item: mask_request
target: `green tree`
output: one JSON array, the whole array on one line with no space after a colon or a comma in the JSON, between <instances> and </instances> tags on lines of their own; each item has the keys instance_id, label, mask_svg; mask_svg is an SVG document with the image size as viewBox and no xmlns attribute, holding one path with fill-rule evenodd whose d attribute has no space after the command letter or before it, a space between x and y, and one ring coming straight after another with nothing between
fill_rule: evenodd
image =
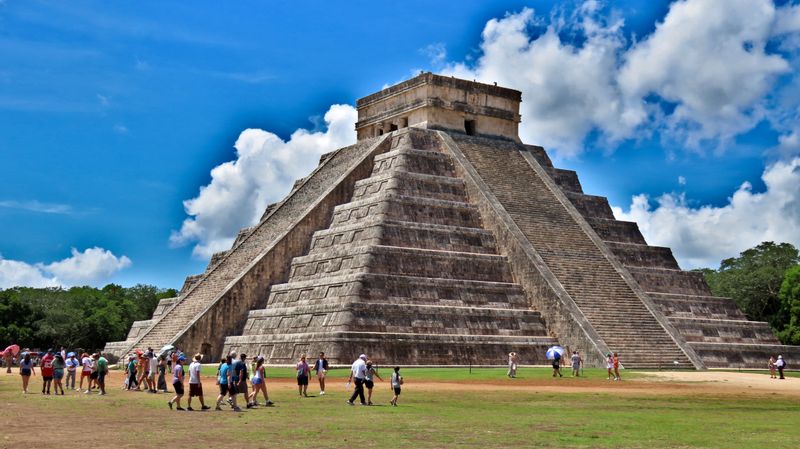
<instances>
[{"instance_id":1,"label":"green tree","mask_svg":"<svg viewBox=\"0 0 800 449\"><path fill-rule=\"evenodd\" d=\"M714 295L732 297L750 320L768 321L774 329L781 329L788 319L778 297L786 270L800 262L798 251L793 245L786 243L763 242L759 245L743 252L737 257L723 260L718 271L704 271L708 283Z\"/></svg>"},{"instance_id":2,"label":"green tree","mask_svg":"<svg viewBox=\"0 0 800 449\"><path fill-rule=\"evenodd\" d=\"M787 270L783 280L779 294L782 307L782 315L787 316L789 320L778 333L778 337L783 344L800 345L800 264Z\"/></svg>"}]
</instances>

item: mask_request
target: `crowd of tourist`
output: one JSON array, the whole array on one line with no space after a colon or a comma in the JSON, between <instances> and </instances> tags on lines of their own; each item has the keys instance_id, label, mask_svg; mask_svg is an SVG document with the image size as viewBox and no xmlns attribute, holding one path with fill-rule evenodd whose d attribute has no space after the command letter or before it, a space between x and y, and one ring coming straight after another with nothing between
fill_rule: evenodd
<instances>
[{"instance_id":1,"label":"crowd of tourist","mask_svg":"<svg viewBox=\"0 0 800 449\"><path fill-rule=\"evenodd\" d=\"M105 395L105 378L108 373L109 367L108 360L99 352L89 354L84 352L79 356L74 352L67 352L63 346L59 352L49 348L46 352L34 352L27 348L23 349L16 355L9 357L4 353L4 362L7 368L7 373L11 373L11 367L16 361L18 365L22 383L23 394L30 394L29 388L31 377L37 376L37 366L42 382L41 393L45 395L64 395L66 390L82 391L86 394L91 394L95 389L99 395ZM80 382L76 381L80 372ZM84 390L84 382L86 382L86 386Z\"/></svg>"}]
</instances>

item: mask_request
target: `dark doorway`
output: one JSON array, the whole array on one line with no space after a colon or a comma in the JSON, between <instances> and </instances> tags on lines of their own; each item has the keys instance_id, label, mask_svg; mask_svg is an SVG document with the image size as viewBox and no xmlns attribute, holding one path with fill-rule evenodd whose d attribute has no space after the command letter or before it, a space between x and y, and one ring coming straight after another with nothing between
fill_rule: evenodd
<instances>
[{"instance_id":1,"label":"dark doorway","mask_svg":"<svg viewBox=\"0 0 800 449\"><path fill-rule=\"evenodd\" d=\"M475 121L473 120L465 120L464 125L466 134L469 135L475 135Z\"/></svg>"},{"instance_id":2,"label":"dark doorway","mask_svg":"<svg viewBox=\"0 0 800 449\"><path fill-rule=\"evenodd\" d=\"M394 124L391 124L390 127L390 132L398 130L398 126Z\"/></svg>"}]
</instances>

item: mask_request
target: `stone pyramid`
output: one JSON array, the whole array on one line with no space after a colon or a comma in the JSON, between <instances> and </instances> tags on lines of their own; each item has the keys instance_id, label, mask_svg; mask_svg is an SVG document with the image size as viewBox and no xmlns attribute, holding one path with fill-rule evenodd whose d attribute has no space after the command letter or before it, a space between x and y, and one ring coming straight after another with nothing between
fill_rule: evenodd
<instances>
[{"instance_id":1,"label":"stone pyramid","mask_svg":"<svg viewBox=\"0 0 800 449\"><path fill-rule=\"evenodd\" d=\"M713 297L700 274L680 270L669 248L647 246L635 223L616 221L605 198L583 194L576 172L555 168L543 148L521 144L518 137L520 91L426 73L359 100L358 144L326 154L311 175L298 181L287 198L267 209L259 223L241 232L231 250L213 256L205 273L188 277L179 297L162 301L151 320L134 323L126 341L107 343L106 352L119 355L138 347L173 344L189 352L199 351L216 359L231 350L266 356L269 363L293 363L300 354L324 351L333 363L348 363L363 351L382 364L427 365L503 364L509 351L518 351L524 363L544 363L545 348L556 343L582 352L587 363L599 367L606 352L619 352L626 367L762 367L766 358L777 353L800 360L800 347L780 346L766 323L748 321L731 299Z\"/></svg>"}]
</instances>

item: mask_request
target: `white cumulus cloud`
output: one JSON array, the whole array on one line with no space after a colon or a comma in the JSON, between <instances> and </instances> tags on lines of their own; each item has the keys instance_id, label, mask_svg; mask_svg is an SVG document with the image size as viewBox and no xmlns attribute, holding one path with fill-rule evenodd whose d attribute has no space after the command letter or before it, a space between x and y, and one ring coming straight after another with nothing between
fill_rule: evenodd
<instances>
[{"instance_id":1,"label":"white cumulus cloud","mask_svg":"<svg viewBox=\"0 0 800 449\"><path fill-rule=\"evenodd\" d=\"M30 264L25 262L0 258L0 289L22 286L35 287L48 287L82 285L88 284L95 285L109 278L121 270L132 265L131 260L125 256L117 257L110 251L99 247L87 248L82 252L74 248L71 251L71 256L64 259L47 264L41 263Z\"/></svg>"},{"instance_id":2,"label":"white cumulus cloud","mask_svg":"<svg viewBox=\"0 0 800 449\"><path fill-rule=\"evenodd\" d=\"M779 76L790 72L790 63L781 55L768 52L767 45L773 38L788 39L786 35L798 31L797 9L785 7L778 12L771 0L726 0L723 5L717 0L685 0L672 3L666 15L653 32L638 41L627 41L623 35L624 20L612 11L608 13L599 1L587 0L571 14L555 16L548 21L527 8L517 13L488 21L483 31L479 57L473 62L454 62L445 67L444 74L512 87L523 92L521 136L523 141L542 145L563 155L571 155L583 150L584 139L595 131L611 146L623 139L647 137L655 130L667 138L691 147L712 143L719 147L735 136L751 130L766 116L766 98Z\"/></svg>"},{"instance_id":3,"label":"white cumulus cloud","mask_svg":"<svg viewBox=\"0 0 800 449\"><path fill-rule=\"evenodd\" d=\"M267 205L280 199L287 193L296 179L305 176L317 166L320 154L355 143L354 125L357 119L356 109L348 105L334 105L323 115L327 130L314 132L303 129L296 130L286 142L271 132L258 129L246 129L241 133L234 146L237 158L211 169L211 182L201 188L197 196L184 202L185 211L190 217L184 220L180 229L173 232L170 238L171 243L178 246L193 243L193 255L200 258L208 258L215 252L229 249L241 227L256 224Z\"/></svg>"},{"instance_id":4,"label":"white cumulus cloud","mask_svg":"<svg viewBox=\"0 0 800 449\"><path fill-rule=\"evenodd\" d=\"M733 194L726 205L718 207L708 205L692 207L683 194L665 194L655 199L657 206L653 207L649 198L645 194L634 196L627 212L619 207L612 207L616 219L636 222L649 244L670 247L683 268L711 267L716 268L722 259L733 256L764 241L787 242L800 247L800 156L787 161L779 161L767 167L762 175L767 190L759 193L753 192L751 184L745 181Z\"/></svg>"}]
</instances>

